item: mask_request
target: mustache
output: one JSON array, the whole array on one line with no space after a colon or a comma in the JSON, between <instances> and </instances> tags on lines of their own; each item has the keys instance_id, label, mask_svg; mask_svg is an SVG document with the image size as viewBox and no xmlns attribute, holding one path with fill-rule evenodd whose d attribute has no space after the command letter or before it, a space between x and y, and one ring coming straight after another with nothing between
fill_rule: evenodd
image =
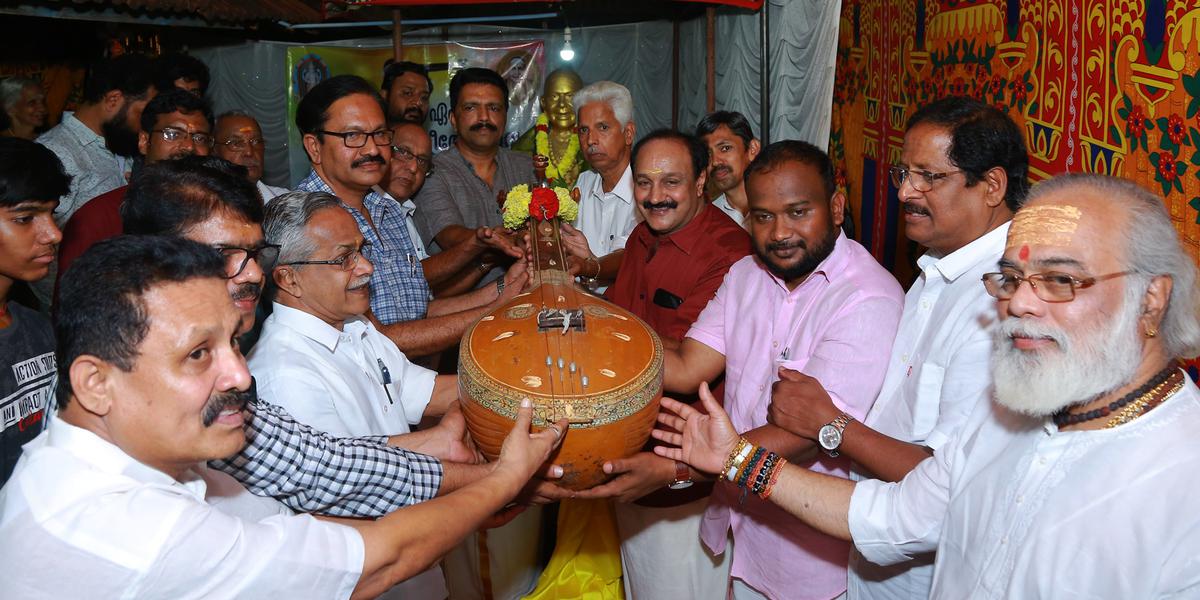
<instances>
[{"instance_id":1,"label":"mustache","mask_svg":"<svg viewBox=\"0 0 1200 600\"><path fill-rule=\"evenodd\" d=\"M374 162L380 165L386 164L381 155L376 154L357 159L351 163L352 168L356 168L368 163Z\"/></svg>"},{"instance_id":2,"label":"mustache","mask_svg":"<svg viewBox=\"0 0 1200 600\"><path fill-rule=\"evenodd\" d=\"M367 275L362 277L358 280L354 281L348 288L350 290L356 290L366 286L369 284L371 276Z\"/></svg>"},{"instance_id":3,"label":"mustache","mask_svg":"<svg viewBox=\"0 0 1200 600\"><path fill-rule=\"evenodd\" d=\"M678 207L678 202L672 200L668 200L658 203L653 203L649 201L643 201L642 206L645 210L668 209L674 209Z\"/></svg>"},{"instance_id":4,"label":"mustache","mask_svg":"<svg viewBox=\"0 0 1200 600\"><path fill-rule=\"evenodd\" d=\"M773 251L795 249L793 248L807 249L807 243L802 240L797 240L792 242L781 241L769 242L765 248L768 252Z\"/></svg>"},{"instance_id":5,"label":"mustache","mask_svg":"<svg viewBox=\"0 0 1200 600\"><path fill-rule=\"evenodd\" d=\"M721 174L731 174L732 171L731 167L725 166L717 166L712 169L714 175Z\"/></svg>"},{"instance_id":6,"label":"mustache","mask_svg":"<svg viewBox=\"0 0 1200 600\"><path fill-rule=\"evenodd\" d=\"M905 213L912 214L928 216L930 214L927 208L915 205L911 203L903 203L903 210Z\"/></svg>"},{"instance_id":7,"label":"mustache","mask_svg":"<svg viewBox=\"0 0 1200 600\"><path fill-rule=\"evenodd\" d=\"M485 129L489 130L493 132L498 131L497 126L489 122L480 122L473 125L468 129L471 131L475 131Z\"/></svg>"},{"instance_id":8,"label":"mustache","mask_svg":"<svg viewBox=\"0 0 1200 600\"><path fill-rule=\"evenodd\" d=\"M256 385L252 377L250 387L245 391L238 391L224 392L213 395L204 407L202 414L202 422L205 427L210 427L223 411L233 409L244 410L248 403L257 399Z\"/></svg>"},{"instance_id":9,"label":"mustache","mask_svg":"<svg viewBox=\"0 0 1200 600\"><path fill-rule=\"evenodd\" d=\"M250 282L240 285L232 296L235 301L242 300L257 300L261 295L262 288L261 284Z\"/></svg>"},{"instance_id":10,"label":"mustache","mask_svg":"<svg viewBox=\"0 0 1200 600\"><path fill-rule=\"evenodd\" d=\"M590 144L592 145L588 145L585 151L586 154L591 155L603 153L602 148L595 144Z\"/></svg>"}]
</instances>

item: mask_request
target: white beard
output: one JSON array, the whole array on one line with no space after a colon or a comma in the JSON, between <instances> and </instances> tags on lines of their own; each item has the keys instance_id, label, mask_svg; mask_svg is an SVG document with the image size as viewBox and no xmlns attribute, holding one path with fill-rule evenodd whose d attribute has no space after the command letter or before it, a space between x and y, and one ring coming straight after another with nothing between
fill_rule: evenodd
<instances>
[{"instance_id":1,"label":"white beard","mask_svg":"<svg viewBox=\"0 0 1200 600\"><path fill-rule=\"evenodd\" d=\"M1035 416L1049 416L1069 406L1086 403L1131 381L1141 361L1142 345L1138 329L1138 319L1144 288L1135 284L1127 287L1124 305L1113 318L1103 321L1094 329L1073 335L1030 319L1024 320L1011 316L1000 322L995 334L991 363L995 400L1013 411ZM1012 338L1014 334L1030 337L1050 337L1056 342L1056 347L1038 351L1023 351L1014 347Z\"/></svg>"}]
</instances>

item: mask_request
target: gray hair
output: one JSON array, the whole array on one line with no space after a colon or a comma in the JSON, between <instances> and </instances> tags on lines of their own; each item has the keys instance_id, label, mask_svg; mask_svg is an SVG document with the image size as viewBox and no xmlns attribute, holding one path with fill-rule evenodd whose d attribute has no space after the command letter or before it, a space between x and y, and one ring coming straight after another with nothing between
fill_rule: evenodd
<instances>
[{"instance_id":1,"label":"gray hair","mask_svg":"<svg viewBox=\"0 0 1200 600\"><path fill-rule=\"evenodd\" d=\"M263 227L267 243L277 244L281 246L277 264L306 260L316 251L315 245L306 233L305 228L315 214L323 209L334 208L343 209L340 200L334 195L324 192L314 192L292 191L276 197L265 207Z\"/></svg>"},{"instance_id":2,"label":"gray hair","mask_svg":"<svg viewBox=\"0 0 1200 600\"><path fill-rule=\"evenodd\" d=\"M224 118L233 117L244 117L253 120L257 123L257 119L255 117L244 110L235 108L223 112L216 116L214 120L214 125Z\"/></svg>"},{"instance_id":3,"label":"gray hair","mask_svg":"<svg viewBox=\"0 0 1200 600\"><path fill-rule=\"evenodd\" d=\"M633 119L633 103L631 94L625 86L611 81L598 81L584 87L577 91L573 97L573 107L577 114L583 106L593 102L603 102L609 105L622 127L627 126Z\"/></svg>"},{"instance_id":4,"label":"gray hair","mask_svg":"<svg viewBox=\"0 0 1200 600\"><path fill-rule=\"evenodd\" d=\"M15 106L20 99L22 92L27 88L33 86L40 88L40 84L36 81L28 78L17 76L13 76L0 79L0 106L6 112Z\"/></svg>"},{"instance_id":5,"label":"gray hair","mask_svg":"<svg viewBox=\"0 0 1200 600\"><path fill-rule=\"evenodd\" d=\"M1035 186L1030 196L1031 201L1054 192L1065 192L1071 188L1088 187L1124 210L1128 214L1120 229L1126 245L1125 267L1135 273L1145 286L1156 276L1171 277L1172 287L1166 310L1159 328L1166 351L1172 358L1191 358L1200 354L1200 290L1197 286L1197 266L1185 252L1162 198L1130 181L1110 176L1090 174L1069 174L1055 177Z\"/></svg>"}]
</instances>

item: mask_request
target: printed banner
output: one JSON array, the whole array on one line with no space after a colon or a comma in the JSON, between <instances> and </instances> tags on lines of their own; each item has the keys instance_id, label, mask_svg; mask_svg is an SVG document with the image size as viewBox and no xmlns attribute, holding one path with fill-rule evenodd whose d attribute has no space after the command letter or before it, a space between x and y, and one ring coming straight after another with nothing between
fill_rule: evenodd
<instances>
[{"instance_id":1,"label":"printed banner","mask_svg":"<svg viewBox=\"0 0 1200 600\"><path fill-rule=\"evenodd\" d=\"M466 44L455 42L437 44L404 46L402 59L428 66L434 86L430 101L430 113L426 125L436 153L449 147L456 137L450 125L449 82L454 73L465 67L484 67L497 71L508 82L510 103L506 133L501 145L508 146L527 130L533 127L538 113L537 101L545 74L545 58L543 41L530 41ZM289 89L288 107L289 111L288 127L293 151L303 153L299 135L294 126L295 109L304 93L329 77L346 74L359 75L377 87L381 84L383 64L392 56L392 48L352 48L325 46L296 46L288 49L287 58Z\"/></svg>"}]
</instances>

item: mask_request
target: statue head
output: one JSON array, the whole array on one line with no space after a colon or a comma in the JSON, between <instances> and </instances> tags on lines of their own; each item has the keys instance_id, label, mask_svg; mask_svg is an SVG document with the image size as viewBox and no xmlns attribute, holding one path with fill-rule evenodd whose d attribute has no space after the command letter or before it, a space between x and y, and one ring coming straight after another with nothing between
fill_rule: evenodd
<instances>
[{"instance_id":1,"label":"statue head","mask_svg":"<svg viewBox=\"0 0 1200 600\"><path fill-rule=\"evenodd\" d=\"M552 128L569 130L573 129L576 123L576 116L572 102L573 95L583 86L582 80L576 72L568 68L561 68L553 71L546 76L543 92L540 101L542 111L546 116Z\"/></svg>"}]
</instances>

